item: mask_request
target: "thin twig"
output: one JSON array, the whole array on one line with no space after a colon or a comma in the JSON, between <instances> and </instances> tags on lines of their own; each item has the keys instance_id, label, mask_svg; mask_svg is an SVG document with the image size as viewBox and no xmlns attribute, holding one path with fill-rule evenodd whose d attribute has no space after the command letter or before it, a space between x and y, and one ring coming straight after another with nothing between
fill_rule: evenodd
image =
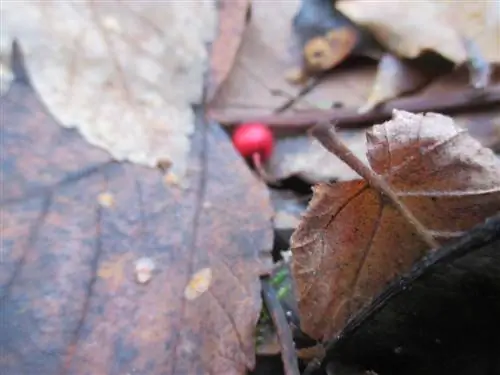
<instances>
[{"instance_id":1,"label":"thin twig","mask_svg":"<svg viewBox=\"0 0 500 375\"><path fill-rule=\"evenodd\" d=\"M380 191L388 197L393 204L415 229L417 233L426 244L432 249L437 249L440 245L417 218L412 213L399 198L392 188L388 185L384 179L379 176L352 153L348 147L340 140L331 124L323 123L314 127L311 131L312 135L317 138L320 143L330 152L338 157L368 182L372 186Z\"/></svg>"},{"instance_id":2,"label":"thin twig","mask_svg":"<svg viewBox=\"0 0 500 375\"><path fill-rule=\"evenodd\" d=\"M323 74L318 77L313 78L295 95L288 95L281 91L281 95L285 94L288 100L283 104L274 110L273 112L277 114L284 112L289 109L298 102L303 101L305 96L315 88L321 81L326 76Z\"/></svg>"},{"instance_id":3,"label":"thin twig","mask_svg":"<svg viewBox=\"0 0 500 375\"><path fill-rule=\"evenodd\" d=\"M404 110L410 112L428 112L453 113L464 112L469 110L500 105L500 84L495 84L480 90L472 88L467 88L444 94L419 96L398 99L387 103L376 110L363 114L358 113L356 109L319 109L299 111L283 114L245 115L230 109L219 109L213 108L208 110L208 117L228 127L247 122L261 122L266 124L274 130L284 129L282 130L304 131L322 122L334 122L338 128L357 128L390 119L394 109Z\"/></svg>"},{"instance_id":4,"label":"thin twig","mask_svg":"<svg viewBox=\"0 0 500 375\"><path fill-rule=\"evenodd\" d=\"M282 359L284 366L286 375L300 375L298 364L292 333L276 292L270 282L270 278L268 276L261 278L262 292L263 299L272 318L281 347Z\"/></svg>"}]
</instances>

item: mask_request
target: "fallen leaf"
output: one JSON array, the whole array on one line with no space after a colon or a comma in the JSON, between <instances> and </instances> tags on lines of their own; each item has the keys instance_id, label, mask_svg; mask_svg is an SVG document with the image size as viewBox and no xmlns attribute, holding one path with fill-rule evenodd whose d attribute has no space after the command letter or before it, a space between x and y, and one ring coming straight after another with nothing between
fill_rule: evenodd
<instances>
[{"instance_id":1,"label":"fallen leaf","mask_svg":"<svg viewBox=\"0 0 500 375\"><path fill-rule=\"evenodd\" d=\"M267 170L271 176L278 180L287 178L291 176L297 176L313 183L334 180L342 181L356 178L357 174L348 167L335 156L327 152L318 142L305 135L277 136L275 149ZM492 107L474 111L466 111L460 110L454 118L456 123L466 128L472 136L478 139L484 146L493 148L497 150L500 145L500 108ZM408 100L428 100L424 98L449 95L455 91L464 90L468 85L468 71L465 66L434 80L427 86L418 92L407 96ZM338 132L344 143L348 145L358 158L366 160L365 128L348 130L344 129ZM332 76L322 83L314 90L305 96L305 100L311 107L314 103L319 107L330 109L332 101L323 103L319 100L328 92L328 88L336 89L336 78L342 80L341 76L336 76L334 71ZM366 90L366 86L357 85L358 81L353 81L350 89L346 91L346 96L351 97ZM500 69L495 68L492 75L492 84L500 84ZM302 110L296 110L295 113L302 113ZM263 112L255 110L258 114ZM370 85L369 80L365 84Z\"/></svg>"},{"instance_id":2,"label":"fallen leaf","mask_svg":"<svg viewBox=\"0 0 500 375\"><path fill-rule=\"evenodd\" d=\"M302 87L288 83L286 79L286 71L294 64L290 59L289 48L292 20L300 4L299 0L269 2L265 1L254 1L252 5L252 16L234 66L226 82L215 99L212 106L215 109L231 110L232 113L238 113L250 115L257 113L269 113L299 93ZM338 101L347 106L359 107L365 101L368 93L366 89L372 81L375 71L373 66L362 66L357 69L349 69L345 67L336 70L328 80L329 84L322 82L311 92L309 102L313 104ZM292 107L298 109L306 109L308 105L300 101ZM286 96L276 94L276 92L286 93Z\"/></svg>"},{"instance_id":3,"label":"fallen leaf","mask_svg":"<svg viewBox=\"0 0 500 375\"><path fill-rule=\"evenodd\" d=\"M295 92L299 89L286 82L284 75L287 65L287 43L293 15L298 5L298 0L282 2L252 1L252 16L247 26L246 32L234 65L226 81L213 103L214 107L229 107L239 108L243 110L258 107L271 110L283 103L283 98L273 95L272 90L276 89L286 92Z\"/></svg>"},{"instance_id":4,"label":"fallen leaf","mask_svg":"<svg viewBox=\"0 0 500 375\"><path fill-rule=\"evenodd\" d=\"M314 138L305 135L303 136L294 136L278 138L272 157L269 163L269 174L275 179L280 180L295 176L299 177L311 183L335 180L350 180L360 176L350 168L336 156L330 153ZM367 162L366 156L366 138L364 129L358 130L347 130L339 132L340 137L350 148L356 155Z\"/></svg>"},{"instance_id":5,"label":"fallen leaf","mask_svg":"<svg viewBox=\"0 0 500 375\"><path fill-rule=\"evenodd\" d=\"M77 128L88 142L106 150L116 159L152 166L170 161L174 172L181 177L185 175L190 147L190 137L194 130L194 115L191 105L201 102L205 69L208 54L204 44L213 38L216 27L215 5L211 0L192 1L188 4L172 1L144 1L124 4L119 1L93 2L52 2L46 5L34 0L20 2L6 2L2 8L2 35L5 30L9 43L15 38L20 43L34 87L49 110L63 126Z\"/></svg>"},{"instance_id":6,"label":"fallen leaf","mask_svg":"<svg viewBox=\"0 0 500 375\"><path fill-rule=\"evenodd\" d=\"M452 1L434 0L435 4L440 7L440 11L445 15L447 21L452 25L464 36L474 41L478 46L482 54L487 61L500 63L500 2L497 0L484 0L468 1L462 2L460 7L456 7L456 2Z\"/></svg>"},{"instance_id":7,"label":"fallen leaf","mask_svg":"<svg viewBox=\"0 0 500 375\"><path fill-rule=\"evenodd\" d=\"M376 300L349 322L340 337L330 342L323 363L343 361L362 365L366 369L372 369L378 374L413 375L417 374L436 375L448 374L461 375L479 374L486 375L498 362L500 343L497 339L500 329L500 301L498 297L500 293L500 214L496 214L468 232L461 238L430 254L415 264L410 272L392 282Z\"/></svg>"},{"instance_id":8,"label":"fallen leaf","mask_svg":"<svg viewBox=\"0 0 500 375\"><path fill-rule=\"evenodd\" d=\"M405 272L428 251L426 244L418 237L413 228L383 196L361 179L332 185L322 184L315 187L314 195L303 221L294 233L291 240L293 274L297 285L302 330L316 339L329 339L338 335L349 319L383 290L384 286L398 275ZM491 150L483 147L463 129L454 124L451 118L437 114L418 115L396 110L392 120L375 126L367 133L368 159L373 170L384 178L408 208L438 241L443 243L459 236L478 223L500 211L500 161Z\"/></svg>"},{"instance_id":9,"label":"fallen leaf","mask_svg":"<svg viewBox=\"0 0 500 375\"><path fill-rule=\"evenodd\" d=\"M485 108L479 111L463 112L457 114L453 117L456 124L467 129L470 135L479 140L484 146L500 151L500 107L496 106L492 106L489 108ZM466 67L461 67L451 73L436 79L428 86L419 92L417 95L422 97L440 95L445 95L451 92L461 90L468 86L469 82L469 74ZM496 85L500 84L500 66L494 66L492 71L491 80L491 85Z\"/></svg>"},{"instance_id":10,"label":"fallen leaf","mask_svg":"<svg viewBox=\"0 0 500 375\"><path fill-rule=\"evenodd\" d=\"M2 28L0 34L0 96L6 93L10 87L11 83L13 80L14 76L10 66L11 46L11 42L4 31L2 22Z\"/></svg>"},{"instance_id":11,"label":"fallen leaf","mask_svg":"<svg viewBox=\"0 0 500 375\"><path fill-rule=\"evenodd\" d=\"M380 60L378 64L377 72L373 86L366 102L359 110L360 113L365 113L373 110L376 106L389 100L394 99L402 95L419 89L425 86L433 78L421 70L412 65L407 61L401 59L393 54L387 53Z\"/></svg>"},{"instance_id":12,"label":"fallen leaf","mask_svg":"<svg viewBox=\"0 0 500 375\"><path fill-rule=\"evenodd\" d=\"M272 247L271 209L268 194L261 182L253 176L236 152L227 136L217 124L203 124L199 114L191 156L187 190L165 185L162 171L133 164L116 162L104 151L87 143L76 130L63 128L50 117L31 88L17 81L0 103L2 110L1 139L5 141L2 151L2 181L9 181L3 188L1 203L2 226L0 276L2 359L2 375L67 374L245 374L255 363L254 329L261 310L260 284L259 277L270 261L260 256ZM210 287L190 301L183 294L196 270L211 269ZM137 262L142 258L150 259L154 265L144 283L137 282ZM113 206L100 205L98 198L103 191L113 194Z\"/></svg>"},{"instance_id":13,"label":"fallen leaf","mask_svg":"<svg viewBox=\"0 0 500 375\"><path fill-rule=\"evenodd\" d=\"M251 4L250 0L220 0L218 3L218 32L217 37L212 44L210 62L210 71L208 79L207 97L206 101L209 102L213 99L228 76L233 66L242 41L247 24L247 18L251 9Z\"/></svg>"},{"instance_id":14,"label":"fallen leaf","mask_svg":"<svg viewBox=\"0 0 500 375\"><path fill-rule=\"evenodd\" d=\"M275 214L274 215L274 227L276 231L295 229L299 222L302 214L306 208L308 197L307 195L300 195L292 190L270 189L270 195Z\"/></svg>"},{"instance_id":15,"label":"fallen leaf","mask_svg":"<svg viewBox=\"0 0 500 375\"><path fill-rule=\"evenodd\" d=\"M277 189L270 189L270 196L274 212L273 222L275 238L274 239L274 248L280 250L284 251L289 249L289 243L291 235L298 225L305 210L309 199L309 195L300 195L291 190Z\"/></svg>"},{"instance_id":16,"label":"fallen leaf","mask_svg":"<svg viewBox=\"0 0 500 375\"><path fill-rule=\"evenodd\" d=\"M466 52L459 33L442 15L440 8L436 4L436 0L420 0L409 4L400 2L374 1L339 0L336 4L337 8L357 24L367 28L387 50L401 57L413 59L418 57L427 51L434 51L456 64L460 64L466 61Z\"/></svg>"},{"instance_id":17,"label":"fallen leaf","mask_svg":"<svg viewBox=\"0 0 500 375\"><path fill-rule=\"evenodd\" d=\"M467 61L471 49L467 48L461 33L443 14L442 10L435 0L426 0L404 5L393 2L375 1L365 2L349 0L337 2L337 7L356 23L370 31L381 45L385 47L388 53L382 57L379 63L375 80L368 99L359 109L360 114L373 110L376 106L389 100L422 88L434 78L452 70L453 64L460 65ZM477 84L485 84L487 80L487 65L481 70L477 67L473 69L471 74ZM450 61L450 64L445 64L429 52L434 52ZM433 57L433 61L428 60Z\"/></svg>"},{"instance_id":18,"label":"fallen leaf","mask_svg":"<svg viewBox=\"0 0 500 375\"><path fill-rule=\"evenodd\" d=\"M292 32L290 36L290 55L295 64L291 72L287 74L287 79L294 83L305 83L309 78L338 66L350 56L358 54L363 54L374 46L378 47L373 39L366 40L365 33L333 6L333 2L325 1L301 1L301 5L293 19L292 26Z\"/></svg>"}]
</instances>

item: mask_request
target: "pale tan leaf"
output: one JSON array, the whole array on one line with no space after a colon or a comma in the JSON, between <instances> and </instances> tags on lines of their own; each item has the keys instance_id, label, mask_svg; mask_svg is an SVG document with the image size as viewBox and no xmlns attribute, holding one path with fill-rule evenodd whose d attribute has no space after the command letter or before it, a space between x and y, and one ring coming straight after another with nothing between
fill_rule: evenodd
<instances>
[{"instance_id":1,"label":"pale tan leaf","mask_svg":"<svg viewBox=\"0 0 500 375\"><path fill-rule=\"evenodd\" d=\"M9 36L17 38L25 55L27 67L34 85L47 107L64 126L77 127L87 141L110 152L114 158L151 166L171 164L174 172L182 176L185 172L194 116L190 105L201 101L204 74L208 55L205 43L213 38L215 31L215 8L212 0L197 0L187 3L167 0L127 2L113 1L46 2L28 1L7 1L2 4L2 18Z\"/></svg>"},{"instance_id":2,"label":"pale tan leaf","mask_svg":"<svg viewBox=\"0 0 500 375\"><path fill-rule=\"evenodd\" d=\"M393 54L387 53L380 59L374 83L367 101L359 110L360 113L364 113L373 109L378 105L392 99L396 98L402 94L411 92L423 87L431 78L422 71L416 68Z\"/></svg>"},{"instance_id":3,"label":"pale tan leaf","mask_svg":"<svg viewBox=\"0 0 500 375\"><path fill-rule=\"evenodd\" d=\"M304 135L305 136L286 137L278 139L271 159L269 163L269 171L270 175L279 180L293 176L297 176L311 183L333 180L343 181L359 177L359 175L350 168L336 156L330 153L314 138ZM344 142L349 145L354 154L368 163L366 157L365 129L358 130L350 130L340 131L339 135Z\"/></svg>"},{"instance_id":4,"label":"pale tan leaf","mask_svg":"<svg viewBox=\"0 0 500 375\"><path fill-rule=\"evenodd\" d=\"M383 196L361 179L332 185L323 184L316 187L313 199L302 222L292 236L293 273L297 283L303 330L314 338L329 339L340 332L349 318L381 292L387 283L410 269L413 263L429 250L427 245L418 237L413 228ZM437 240L443 243L462 234L473 226L500 211L500 161L490 149L484 147L449 117L431 113L424 116L396 110L392 120L373 127L367 134L369 162L374 171L385 179L408 208Z\"/></svg>"},{"instance_id":5,"label":"pale tan leaf","mask_svg":"<svg viewBox=\"0 0 500 375\"><path fill-rule=\"evenodd\" d=\"M441 11L445 14L447 21L455 27L463 36L467 37L476 42L482 54L487 61L500 63L500 1L496 0L473 0L461 1L458 7L457 2L452 0L435 0L435 3L441 7Z\"/></svg>"},{"instance_id":6,"label":"pale tan leaf","mask_svg":"<svg viewBox=\"0 0 500 375\"><path fill-rule=\"evenodd\" d=\"M435 0L423 0L408 2L403 2L380 0L340 0L337 4L338 8L356 23L369 29L379 41L390 51L402 57L409 58L415 58L419 56L425 51L434 51L439 53L444 57L458 64L463 63L466 59L466 52L459 35L453 26L448 23L443 17L439 7L435 5Z\"/></svg>"}]
</instances>

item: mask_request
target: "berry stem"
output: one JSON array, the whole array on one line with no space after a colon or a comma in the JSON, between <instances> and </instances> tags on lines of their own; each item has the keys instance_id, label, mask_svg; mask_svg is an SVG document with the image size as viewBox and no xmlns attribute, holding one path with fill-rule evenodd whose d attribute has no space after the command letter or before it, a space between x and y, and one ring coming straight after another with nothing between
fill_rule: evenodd
<instances>
[{"instance_id":1,"label":"berry stem","mask_svg":"<svg viewBox=\"0 0 500 375\"><path fill-rule=\"evenodd\" d=\"M254 167L257 173L261 179L267 183L274 184L278 184L277 180L268 175L268 173L266 172L262 162L262 157L260 153L256 152L252 154L251 160Z\"/></svg>"}]
</instances>

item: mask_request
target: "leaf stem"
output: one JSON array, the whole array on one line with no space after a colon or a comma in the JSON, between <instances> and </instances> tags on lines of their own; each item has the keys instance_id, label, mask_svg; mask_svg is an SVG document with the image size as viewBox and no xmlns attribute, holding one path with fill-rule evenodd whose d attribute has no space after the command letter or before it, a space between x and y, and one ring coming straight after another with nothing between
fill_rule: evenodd
<instances>
[{"instance_id":1,"label":"leaf stem","mask_svg":"<svg viewBox=\"0 0 500 375\"><path fill-rule=\"evenodd\" d=\"M311 129L311 134L330 152L338 157L368 182L372 186L383 193L390 199L392 203L405 218L414 228L423 241L432 249L437 249L440 245L417 218L412 213L399 198L387 182L368 167L350 151L348 147L341 141L332 125L327 123L321 123Z\"/></svg>"}]
</instances>

